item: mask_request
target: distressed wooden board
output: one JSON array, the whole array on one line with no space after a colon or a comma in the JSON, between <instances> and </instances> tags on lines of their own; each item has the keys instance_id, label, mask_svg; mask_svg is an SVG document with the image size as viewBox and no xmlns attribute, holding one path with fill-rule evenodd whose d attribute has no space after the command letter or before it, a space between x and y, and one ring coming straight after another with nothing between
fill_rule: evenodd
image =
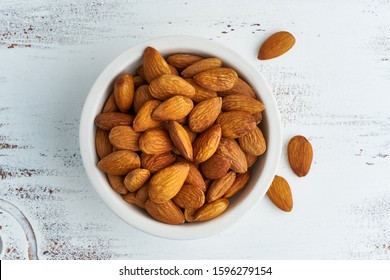
<instances>
[{"instance_id":1,"label":"distressed wooden board","mask_svg":"<svg viewBox=\"0 0 390 280\"><path fill-rule=\"evenodd\" d=\"M112 0L83 1L23 1L9 0L0 2L0 197L13 205L24 214L34 230L40 259L276 259L390 259L390 126L390 2L385 0L334 1L319 3L311 1L249 1L246 5L233 0L217 1L134 1ZM294 196L294 211L289 214L282 213L266 198L232 228L220 234L200 240L184 241L166 240L147 235L127 225L108 210L89 184L82 166L78 145L78 133L81 110L88 91L100 71L117 55L136 43L155 37L176 34L196 35L220 42L237 51L263 73L274 93L281 111L284 130L283 143L296 134L303 134L311 140L315 153L311 174L299 180L290 170L284 152L278 172L290 182ZM2 211L0 215L1 234L4 244L2 258L28 258L27 241L10 213ZM256 59L257 49L267 36L278 30L288 30L296 36L297 43L289 53L277 59L261 62ZM7 253L7 247L16 249Z\"/></svg>"}]
</instances>

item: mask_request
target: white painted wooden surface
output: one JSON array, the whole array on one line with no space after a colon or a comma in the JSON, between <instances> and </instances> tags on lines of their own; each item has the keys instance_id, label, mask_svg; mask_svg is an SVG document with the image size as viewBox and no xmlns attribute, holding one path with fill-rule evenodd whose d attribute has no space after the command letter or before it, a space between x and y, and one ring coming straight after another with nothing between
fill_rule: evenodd
<instances>
[{"instance_id":1,"label":"white painted wooden surface","mask_svg":"<svg viewBox=\"0 0 390 280\"><path fill-rule=\"evenodd\" d=\"M16 206L31 224L37 239L38 259L350 259L390 259L390 4L389 0L323 1L207 1L203 0L155 1L106 0L86 1L39 0L33 1L1 0L0 9L0 198ZM293 192L295 205L292 213L286 214L275 208L267 198L259 202L258 206L230 229L220 234L200 240L186 241L165 240L145 234L127 225L109 211L90 186L82 167L78 144L78 125L84 100L95 78L114 57L138 42L160 36L177 34L196 35L218 41L237 51L261 71L272 88L281 111L284 130L284 144L294 134L303 134L311 140L315 153L311 174L300 180L290 171L284 152L278 173L289 181ZM8 211L0 210L0 235L4 241L1 259L23 259L29 256L22 226ZM275 60L261 61L256 60L257 49L266 37L278 30L288 30L296 36L297 43L289 53Z\"/></svg>"}]
</instances>

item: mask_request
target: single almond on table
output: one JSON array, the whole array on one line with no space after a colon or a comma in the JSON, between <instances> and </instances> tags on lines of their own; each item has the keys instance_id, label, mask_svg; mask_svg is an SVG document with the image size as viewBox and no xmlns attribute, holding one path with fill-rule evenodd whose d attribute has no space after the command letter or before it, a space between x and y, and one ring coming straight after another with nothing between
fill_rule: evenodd
<instances>
[{"instance_id":1,"label":"single almond on table","mask_svg":"<svg viewBox=\"0 0 390 280\"><path fill-rule=\"evenodd\" d=\"M179 95L185 96L191 99L195 92L194 87L182 78L178 76L174 75L162 75L157 78L150 83L149 88L150 93L155 99L165 100L174 96Z\"/></svg>"},{"instance_id":2,"label":"single almond on table","mask_svg":"<svg viewBox=\"0 0 390 280\"><path fill-rule=\"evenodd\" d=\"M215 154L213 156L206 161L200 164L200 169L205 177L212 180L219 179L225 176L230 168L232 161L232 160L228 158L221 155Z\"/></svg>"},{"instance_id":3,"label":"single almond on table","mask_svg":"<svg viewBox=\"0 0 390 280\"><path fill-rule=\"evenodd\" d=\"M243 111L226 111L228 112L221 113L218 118L217 122L221 127L223 136L229 138L240 138L248 133L256 127L256 122L254 117L250 113Z\"/></svg>"},{"instance_id":4,"label":"single almond on table","mask_svg":"<svg viewBox=\"0 0 390 280\"><path fill-rule=\"evenodd\" d=\"M219 145L217 150L216 153L225 157L231 160L232 161L231 166L230 168L234 171L238 173L243 173L247 171L248 167L246 158L245 154L242 150L239 145L234 139L222 138Z\"/></svg>"},{"instance_id":5,"label":"single almond on table","mask_svg":"<svg viewBox=\"0 0 390 280\"><path fill-rule=\"evenodd\" d=\"M261 46L258 55L258 59L263 60L271 59L282 55L292 48L294 46L295 42L296 41L294 36L290 33L285 31L281 31L274 34L267 38Z\"/></svg>"},{"instance_id":6,"label":"single almond on table","mask_svg":"<svg viewBox=\"0 0 390 280\"><path fill-rule=\"evenodd\" d=\"M235 83L233 87L229 90L221 92L220 91L220 96L224 97L225 96L233 94L239 94L248 96L254 98L256 98L256 94L252 87L250 85L240 78L238 78Z\"/></svg>"},{"instance_id":7,"label":"single almond on table","mask_svg":"<svg viewBox=\"0 0 390 280\"><path fill-rule=\"evenodd\" d=\"M261 131L258 127L254 127L256 128L250 131L250 132L238 139L240 145L243 151L250 154L255 156L259 156L263 154L266 150L266 142L263 135Z\"/></svg>"},{"instance_id":8,"label":"single almond on table","mask_svg":"<svg viewBox=\"0 0 390 280\"><path fill-rule=\"evenodd\" d=\"M214 91L208 90L200 86L191 78L186 78L185 80L194 87L195 91L195 93L191 98L194 102L198 103L207 99L215 97L218 97L217 93Z\"/></svg>"},{"instance_id":9,"label":"single almond on table","mask_svg":"<svg viewBox=\"0 0 390 280\"><path fill-rule=\"evenodd\" d=\"M110 131L109 135L109 139L111 143L116 149L121 150L125 149L128 150L134 151L138 151L140 150L139 145L139 139L141 135L141 133L135 132L131 126L116 126Z\"/></svg>"},{"instance_id":10,"label":"single almond on table","mask_svg":"<svg viewBox=\"0 0 390 280\"><path fill-rule=\"evenodd\" d=\"M133 127L134 131L139 132L143 132L149 129L156 128L162 125L160 121L152 119L152 115L154 111L161 103L161 101L157 100L151 100L144 103L139 110L135 118L133 123Z\"/></svg>"},{"instance_id":11,"label":"single almond on table","mask_svg":"<svg viewBox=\"0 0 390 280\"><path fill-rule=\"evenodd\" d=\"M139 139L139 145L142 152L148 154L160 154L165 153L173 149L173 144L169 136L168 132L162 129L158 128L155 129L151 129L143 133L141 137Z\"/></svg>"},{"instance_id":12,"label":"single almond on table","mask_svg":"<svg viewBox=\"0 0 390 280\"><path fill-rule=\"evenodd\" d=\"M234 182L236 178L236 174L234 171L230 171L223 177L219 179L213 181L207 190L206 197L207 202L211 202L223 197L224 195Z\"/></svg>"},{"instance_id":13,"label":"single almond on table","mask_svg":"<svg viewBox=\"0 0 390 280\"><path fill-rule=\"evenodd\" d=\"M113 148L111 143L109 139L109 131L100 129L101 128L97 128L96 133L95 139L95 143L96 151L100 159L101 159L110 154L111 153Z\"/></svg>"},{"instance_id":14,"label":"single almond on table","mask_svg":"<svg viewBox=\"0 0 390 280\"><path fill-rule=\"evenodd\" d=\"M167 62L172 65L179 70L181 70L189 66L198 61L204 59L201 57L196 55L188 54L173 54L175 55L171 55L167 58Z\"/></svg>"},{"instance_id":15,"label":"single almond on table","mask_svg":"<svg viewBox=\"0 0 390 280\"><path fill-rule=\"evenodd\" d=\"M313 151L312 146L308 140L303 136L295 136L289 141L287 151L289 163L292 169L297 176L302 177L307 175L310 169L313 157Z\"/></svg>"},{"instance_id":16,"label":"single almond on table","mask_svg":"<svg viewBox=\"0 0 390 280\"><path fill-rule=\"evenodd\" d=\"M189 166L189 172L187 177L185 181L185 185L186 184L192 185L197 187L204 192L206 191L206 186L202 176L200 172L196 166L192 163L185 159L181 157L177 157L177 162L184 162L188 164Z\"/></svg>"},{"instance_id":17,"label":"single almond on table","mask_svg":"<svg viewBox=\"0 0 390 280\"><path fill-rule=\"evenodd\" d=\"M168 64L158 51L155 48L151 47L147 47L144 52L143 59L143 69L145 77L149 84L154 79L162 75L169 74L171 74L171 70Z\"/></svg>"},{"instance_id":18,"label":"single almond on table","mask_svg":"<svg viewBox=\"0 0 390 280\"><path fill-rule=\"evenodd\" d=\"M229 204L229 200L225 198L222 198L217 200L210 203L205 203L202 207L197 210L194 217L196 218L193 220L197 222L210 220L217 217L223 213L228 208Z\"/></svg>"},{"instance_id":19,"label":"single almond on table","mask_svg":"<svg viewBox=\"0 0 390 280\"><path fill-rule=\"evenodd\" d=\"M185 158L191 161L193 160L193 150L191 140L186 130L178 123L174 121L169 121L168 124L168 131L171 139L174 145L178 150L181 155Z\"/></svg>"},{"instance_id":20,"label":"single almond on table","mask_svg":"<svg viewBox=\"0 0 390 280\"><path fill-rule=\"evenodd\" d=\"M195 82L206 89L219 92L220 91L225 91L231 89L234 85L238 77L237 73L233 69L229 68L214 68L216 69L211 69L203 71L198 74L194 77Z\"/></svg>"},{"instance_id":21,"label":"single almond on table","mask_svg":"<svg viewBox=\"0 0 390 280\"><path fill-rule=\"evenodd\" d=\"M176 163L172 165L163 169L157 173L151 178L149 188L149 196L152 201L156 203L161 203L166 202L173 198L181 189L187 177L189 170L189 165L185 163Z\"/></svg>"},{"instance_id":22,"label":"single almond on table","mask_svg":"<svg viewBox=\"0 0 390 280\"><path fill-rule=\"evenodd\" d=\"M185 117L190 113L194 106L192 100L186 96L176 95L166 100L159 105L153 112L152 117L154 120L163 121L175 120L179 120Z\"/></svg>"},{"instance_id":23,"label":"single almond on table","mask_svg":"<svg viewBox=\"0 0 390 280\"><path fill-rule=\"evenodd\" d=\"M149 180L150 176L150 171L147 169L137 168L128 173L124 179L123 184L124 182L125 187L131 192L135 192L139 189Z\"/></svg>"},{"instance_id":24,"label":"single almond on table","mask_svg":"<svg viewBox=\"0 0 390 280\"><path fill-rule=\"evenodd\" d=\"M243 111L247 112L251 114L255 114L261 112L265 109L264 105L258 100L254 98L244 95L236 94L233 94L223 97L222 104L222 110L225 111Z\"/></svg>"},{"instance_id":25,"label":"single almond on table","mask_svg":"<svg viewBox=\"0 0 390 280\"><path fill-rule=\"evenodd\" d=\"M132 75L128 74L123 74L116 79L114 86L114 95L116 103L118 107L121 112L125 113L129 111L132 105L134 96L134 83Z\"/></svg>"},{"instance_id":26,"label":"single almond on table","mask_svg":"<svg viewBox=\"0 0 390 280\"><path fill-rule=\"evenodd\" d=\"M106 101L102 111L102 113L113 112L118 112L119 110L119 109L115 101L115 97L113 93L108 97L108 99Z\"/></svg>"},{"instance_id":27,"label":"single almond on table","mask_svg":"<svg viewBox=\"0 0 390 280\"><path fill-rule=\"evenodd\" d=\"M121 176L107 174L107 178L109 182L110 185L114 191L120 194L124 194L128 193L128 191L125 186L123 182L124 178L125 177Z\"/></svg>"},{"instance_id":28,"label":"single almond on table","mask_svg":"<svg viewBox=\"0 0 390 280\"><path fill-rule=\"evenodd\" d=\"M222 60L218 58L207 58L198 61L192 64L185 69L181 72L182 76L187 78L192 77L198 74L203 71L216 68L220 68L222 65Z\"/></svg>"},{"instance_id":29,"label":"single almond on table","mask_svg":"<svg viewBox=\"0 0 390 280\"><path fill-rule=\"evenodd\" d=\"M143 209L145 209L145 201L142 201L137 198L135 193L131 193L132 192L122 195L123 200L127 202L128 203L133 204Z\"/></svg>"},{"instance_id":30,"label":"single almond on table","mask_svg":"<svg viewBox=\"0 0 390 280\"><path fill-rule=\"evenodd\" d=\"M179 207L172 201L170 200L163 203L155 203L150 199L146 201L145 207L146 211L155 219L163 223L170 224L181 224L185 221L183 213Z\"/></svg>"},{"instance_id":31,"label":"single almond on table","mask_svg":"<svg viewBox=\"0 0 390 280\"><path fill-rule=\"evenodd\" d=\"M138 113L143 104L147 103L146 102L154 99L150 93L149 90L149 85L140 85L142 86L138 87L134 94L133 107L135 113Z\"/></svg>"},{"instance_id":32,"label":"single almond on table","mask_svg":"<svg viewBox=\"0 0 390 280\"><path fill-rule=\"evenodd\" d=\"M146 183L140 188L138 190L136 193L136 198L144 202L146 202L149 198L148 190L149 188L149 184L148 182Z\"/></svg>"},{"instance_id":33,"label":"single almond on table","mask_svg":"<svg viewBox=\"0 0 390 280\"><path fill-rule=\"evenodd\" d=\"M215 124L208 129L197 137L193 144L194 160L197 164L205 161L209 159L213 155L217 149L219 145L221 137L221 125Z\"/></svg>"},{"instance_id":34,"label":"single almond on table","mask_svg":"<svg viewBox=\"0 0 390 280\"><path fill-rule=\"evenodd\" d=\"M189 116L188 120L190 129L195 132L199 133L204 131L211 127L219 115L221 111L222 103L222 98L218 97L214 97L203 101L199 103L194 107Z\"/></svg>"},{"instance_id":35,"label":"single almond on table","mask_svg":"<svg viewBox=\"0 0 390 280\"><path fill-rule=\"evenodd\" d=\"M98 128L105 130L110 130L114 127L120 125L129 125L133 124L134 116L125 113L115 112L105 112L107 113L102 113L96 116L95 119L95 123Z\"/></svg>"},{"instance_id":36,"label":"single almond on table","mask_svg":"<svg viewBox=\"0 0 390 280\"><path fill-rule=\"evenodd\" d=\"M99 161L98 166L103 172L113 175L125 175L131 171L135 169L140 167L140 158L136 153L129 150L121 150L112 153L108 155Z\"/></svg>"},{"instance_id":37,"label":"single almond on table","mask_svg":"<svg viewBox=\"0 0 390 280\"><path fill-rule=\"evenodd\" d=\"M270 187L267 192L267 194L270 199L273 203L275 205L280 209L284 211L289 212L292 210L293 206L293 202L291 190L289 185L287 181L282 177L276 175Z\"/></svg>"},{"instance_id":38,"label":"single almond on table","mask_svg":"<svg viewBox=\"0 0 390 280\"><path fill-rule=\"evenodd\" d=\"M250 172L248 171L244 173L242 173L236 174L236 178L234 182L229 189L225 192L224 197L226 198L230 198L241 190L246 186L250 179Z\"/></svg>"},{"instance_id":39,"label":"single almond on table","mask_svg":"<svg viewBox=\"0 0 390 280\"><path fill-rule=\"evenodd\" d=\"M175 204L182 208L189 209L197 209L201 207L204 203L205 201L205 196L204 192L197 187L196 186L184 184L180 190L174 198L172 199Z\"/></svg>"},{"instance_id":40,"label":"single almond on table","mask_svg":"<svg viewBox=\"0 0 390 280\"><path fill-rule=\"evenodd\" d=\"M164 168L169 166L173 164L176 160L176 155L175 155L171 152L166 152L168 153L156 154L150 154L142 153L141 156L141 163L142 167L148 169L152 174L156 173Z\"/></svg>"}]
</instances>

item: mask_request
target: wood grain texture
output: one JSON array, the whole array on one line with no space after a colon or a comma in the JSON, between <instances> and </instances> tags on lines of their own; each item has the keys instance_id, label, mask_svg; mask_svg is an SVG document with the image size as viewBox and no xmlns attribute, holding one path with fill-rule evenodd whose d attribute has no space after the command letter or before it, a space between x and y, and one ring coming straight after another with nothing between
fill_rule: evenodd
<instances>
[{"instance_id":1,"label":"wood grain texture","mask_svg":"<svg viewBox=\"0 0 390 280\"><path fill-rule=\"evenodd\" d=\"M252 1L250 7L234 0L216 1L152 1L108 0L86 1L24 1L9 0L0 2L0 198L16 206L27 218L35 232L40 259L345 259L390 259L390 112L388 107L390 102L390 2L366 0L330 2ZM106 207L90 185L82 166L78 143L78 132L82 105L95 78L113 58L136 43L156 37L177 34L191 34L220 42L237 51L263 74L273 91L281 112L284 129L283 141L285 145L278 173L289 181L294 198L294 210L288 214L281 212L266 198L229 230L206 239L182 242L152 237L125 224ZM289 138L298 134L305 135L313 145L314 160L309 176L298 179L289 168L285 151ZM0 209L0 234L5 249L1 254L2 259L28 259L27 241L10 213ZM296 36L296 46L284 55L270 61L258 61L256 57L259 46L270 34L285 29ZM241 240L251 240L250 245L243 244Z\"/></svg>"}]
</instances>

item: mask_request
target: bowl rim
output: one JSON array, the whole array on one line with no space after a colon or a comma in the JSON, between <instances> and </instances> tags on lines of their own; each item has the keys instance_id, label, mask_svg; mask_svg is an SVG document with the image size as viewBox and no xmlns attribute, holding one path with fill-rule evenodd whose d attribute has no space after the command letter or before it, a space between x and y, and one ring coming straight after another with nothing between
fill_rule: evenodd
<instances>
[{"instance_id":1,"label":"bowl rim","mask_svg":"<svg viewBox=\"0 0 390 280\"><path fill-rule=\"evenodd\" d=\"M258 204L262 200L276 173L280 159L282 146L282 129L279 112L276 101L269 87L261 73L250 63L233 50L221 44L201 37L180 35L159 37L136 44L117 56L113 61L108 64L95 81L88 94L84 104L81 116L79 131L79 137L80 151L84 168L91 184L109 209L127 223L140 230L155 236L171 239L181 240L202 238L222 232L231 226ZM261 173L259 180L255 182L250 195L228 212L215 219L200 223L190 223L185 226L181 225L169 225L158 222L137 211L133 211L132 215L129 215L129 209L134 205L125 205L121 196L114 192L105 180L101 180L104 175L96 166L97 158L95 147L95 132L94 117L101 112L102 105L105 101L102 97L104 91L107 97L107 88L114 78L142 56L144 49L151 45L163 53L177 53L184 52L198 54L219 56L227 64L232 64L237 71L246 78L266 106L266 117L268 124L268 138L273 140L267 142L267 150L266 154L268 158ZM100 98L100 102L95 101ZM267 117L272 114L272 118Z\"/></svg>"}]
</instances>

